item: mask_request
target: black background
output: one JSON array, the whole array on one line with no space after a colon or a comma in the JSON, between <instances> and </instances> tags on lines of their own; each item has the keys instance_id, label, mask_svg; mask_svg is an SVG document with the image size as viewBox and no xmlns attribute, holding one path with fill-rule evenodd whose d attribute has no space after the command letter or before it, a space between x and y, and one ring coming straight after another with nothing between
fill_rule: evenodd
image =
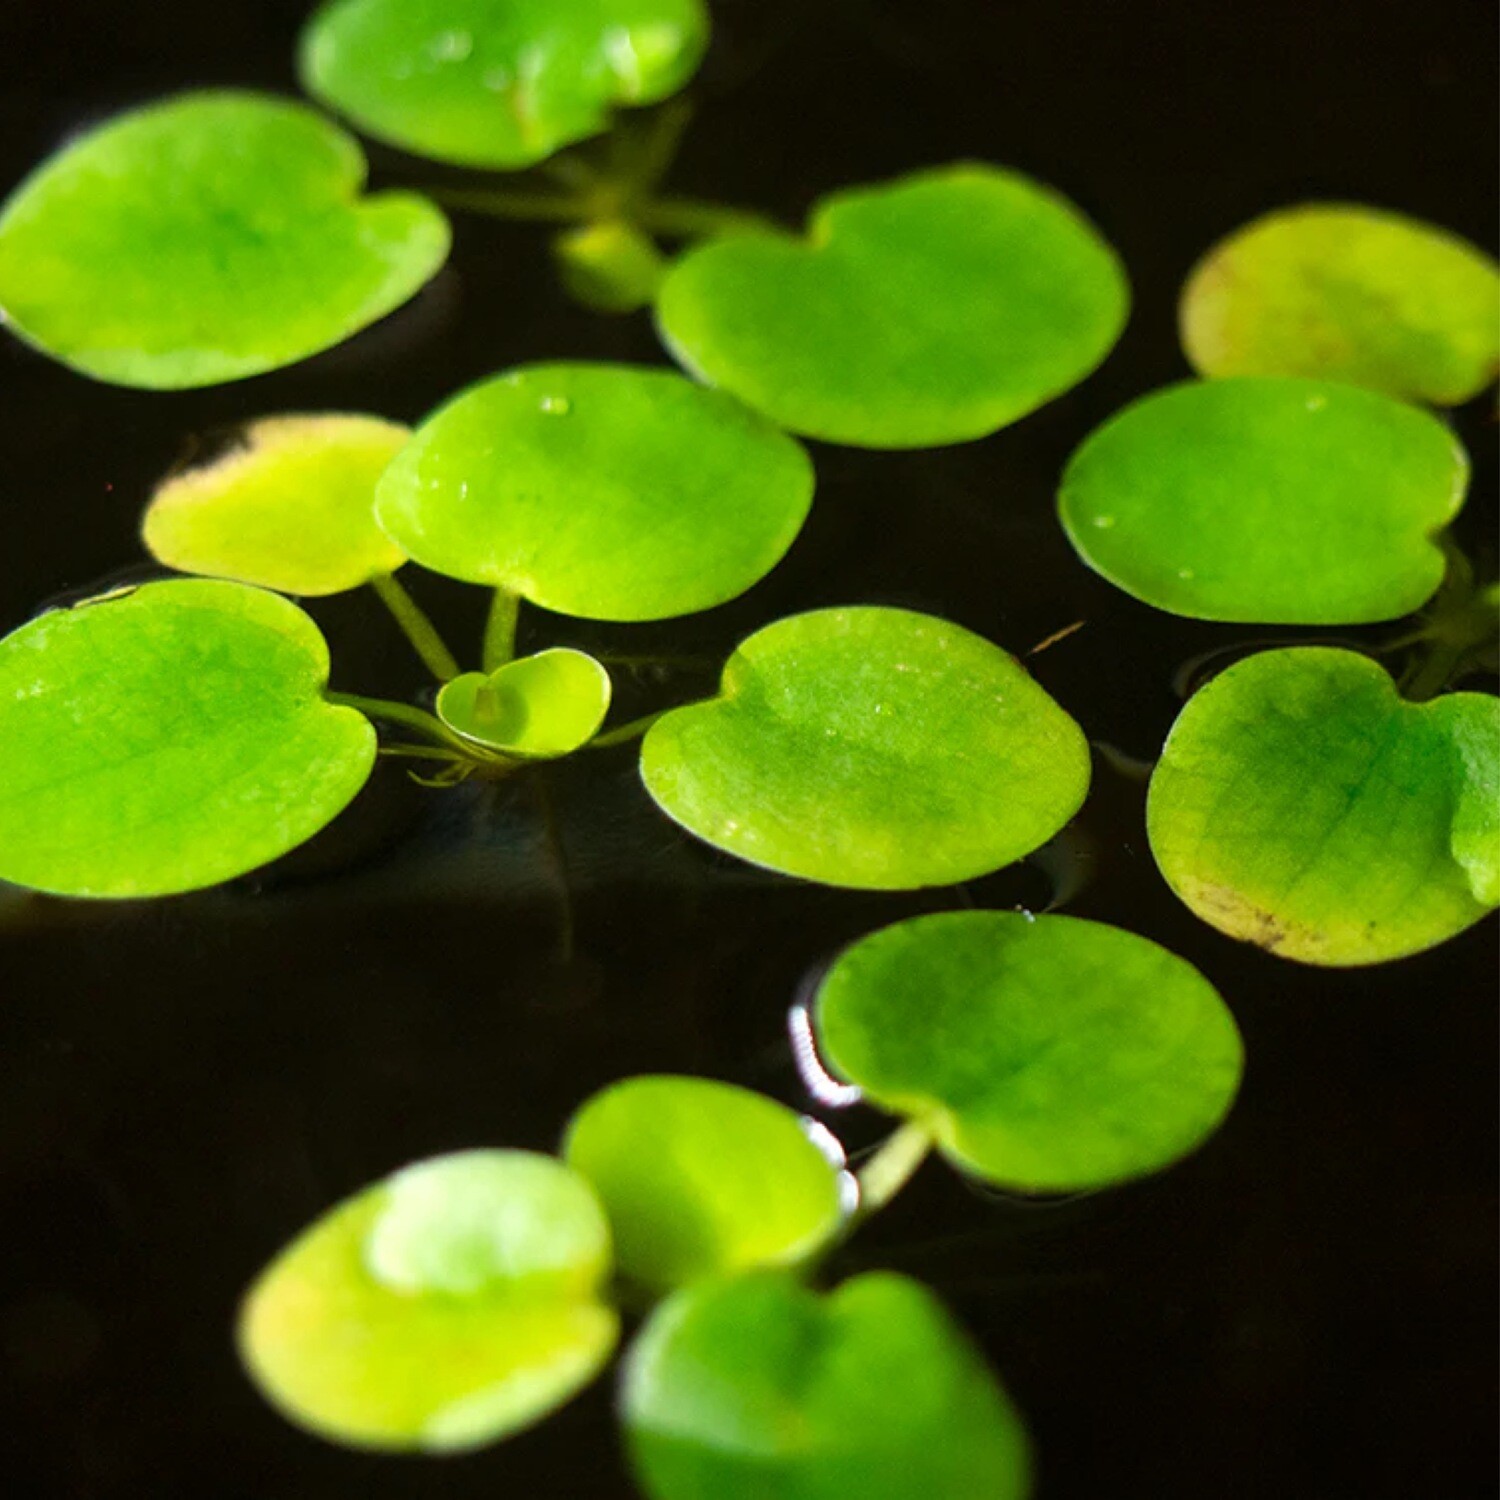
<instances>
[{"instance_id":1,"label":"black background","mask_svg":"<svg viewBox=\"0 0 1500 1500\"><path fill-rule=\"evenodd\" d=\"M242 1286L287 1236L352 1189L420 1155L483 1142L551 1149L572 1106L604 1081L635 1071L691 1071L738 1080L806 1105L783 1038L786 1009L840 944L890 919L955 903L1045 906L1055 879L1076 887L1067 909L1137 928L1199 963L1233 1003L1249 1048L1245 1091L1224 1131L1192 1160L1143 1185L1055 1205L992 1201L935 1164L839 1258L838 1273L885 1265L926 1277L985 1345L1035 1431L1043 1500L1113 1497L1471 1497L1494 1493L1495 941L1492 923L1424 956L1361 973L1304 970L1232 943L1193 920L1165 891L1143 843L1141 780L1101 751L1089 807L1059 846L956 894L861 896L762 877L692 845L648 806L625 749L550 774L577 903L577 952L566 959L534 780L485 796L420 790L388 767L335 828L276 868L215 893L135 906L0 899L0 1387L9 1492L50 1497L626 1497L606 1380L538 1429L488 1453L442 1463L349 1455L298 1434L264 1408L235 1366L229 1332ZM797 218L822 191L965 155L1019 166L1073 195L1121 250L1137 289L1133 323L1101 374L1034 417L977 445L905 455L818 449L820 501L784 566L737 604L673 626L609 630L527 613L523 639L716 654L776 615L829 602L892 602L945 614L1019 651L1077 618L1089 623L1032 665L1100 746L1149 760L1176 711L1179 668L1256 633L1171 620L1121 597L1075 562L1052 517L1054 476L1083 433L1131 397L1185 373L1172 328L1177 285L1209 242L1268 207L1310 197L1366 200L1493 241L1495 20L1487 2L1100 5L1079 0L726 0L673 187ZM137 515L154 479L227 424L281 409L366 409L413 420L466 382L525 359L660 359L648 319L608 320L568 305L554 285L542 231L462 219L452 264L413 304L340 349L276 375L204 392L160 395L99 387L0 340L0 621L17 624L47 601L138 566ZM10 1L0 13L0 183L7 187L81 125L174 89L227 83L293 91L290 57L302 5ZM374 604L348 597L315 608L334 645L336 686L394 696L420 689L419 671ZM1478 471L1460 535L1494 567L1494 430L1482 401L1458 418ZM478 632L478 593L423 576L412 584L458 642ZM435 168L374 150L377 183L434 181ZM691 677L625 692L628 707L707 688ZM875 1121L834 1121L854 1146L874 1139Z\"/></svg>"}]
</instances>

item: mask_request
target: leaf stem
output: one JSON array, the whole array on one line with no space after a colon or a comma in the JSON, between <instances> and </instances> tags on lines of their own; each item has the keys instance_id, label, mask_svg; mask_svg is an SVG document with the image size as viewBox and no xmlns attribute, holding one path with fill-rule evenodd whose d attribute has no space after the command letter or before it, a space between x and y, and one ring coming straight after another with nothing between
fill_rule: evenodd
<instances>
[{"instance_id":1,"label":"leaf stem","mask_svg":"<svg viewBox=\"0 0 1500 1500\"><path fill-rule=\"evenodd\" d=\"M426 195L444 206L478 212L492 217L523 222L571 223L588 221L596 216L596 200L593 194L571 191L566 192L546 191L527 192L510 189L456 189L430 187L423 190Z\"/></svg>"},{"instance_id":2,"label":"leaf stem","mask_svg":"<svg viewBox=\"0 0 1500 1500\"><path fill-rule=\"evenodd\" d=\"M640 228L672 238L695 239L734 233L755 232L784 234L782 227L764 215L732 205L678 196L648 197L630 203L625 211L626 217Z\"/></svg>"},{"instance_id":3,"label":"leaf stem","mask_svg":"<svg viewBox=\"0 0 1500 1500\"><path fill-rule=\"evenodd\" d=\"M397 723L418 731L453 750L467 753L463 742L455 735L435 716L413 706L393 701L339 692L329 691L324 696L330 704L355 708L370 717Z\"/></svg>"},{"instance_id":4,"label":"leaf stem","mask_svg":"<svg viewBox=\"0 0 1500 1500\"><path fill-rule=\"evenodd\" d=\"M860 1221L883 1209L904 1187L928 1155L933 1145L933 1137L927 1123L909 1119L891 1134L857 1172L860 1199L855 1215Z\"/></svg>"},{"instance_id":5,"label":"leaf stem","mask_svg":"<svg viewBox=\"0 0 1500 1500\"><path fill-rule=\"evenodd\" d=\"M484 631L482 650L483 671L490 672L514 659L517 622L521 596L502 587L497 587L494 591Z\"/></svg>"},{"instance_id":6,"label":"leaf stem","mask_svg":"<svg viewBox=\"0 0 1500 1500\"><path fill-rule=\"evenodd\" d=\"M626 742L643 735L651 725L672 709L664 708L626 723L602 734L597 734L585 748L604 748Z\"/></svg>"},{"instance_id":7,"label":"leaf stem","mask_svg":"<svg viewBox=\"0 0 1500 1500\"><path fill-rule=\"evenodd\" d=\"M389 610L421 659L440 683L459 675L459 664L438 633L432 622L402 585L390 573L371 578L371 586Z\"/></svg>"}]
</instances>

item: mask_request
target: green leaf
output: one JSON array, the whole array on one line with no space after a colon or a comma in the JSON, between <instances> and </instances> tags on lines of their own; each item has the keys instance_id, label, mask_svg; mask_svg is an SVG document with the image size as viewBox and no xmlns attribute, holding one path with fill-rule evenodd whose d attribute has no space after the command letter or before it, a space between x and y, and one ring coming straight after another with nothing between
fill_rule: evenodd
<instances>
[{"instance_id":1,"label":"green leaf","mask_svg":"<svg viewBox=\"0 0 1500 1500\"><path fill-rule=\"evenodd\" d=\"M82 373L121 385L162 389L203 386L250 376L306 358L343 340L406 301L436 272L448 252L449 232L443 216L425 199L403 191L360 197L366 166L356 141L301 105L263 95L224 91L182 95L126 114L72 143L33 172L0 208L0 310L18 336Z\"/></svg>"},{"instance_id":2,"label":"green leaf","mask_svg":"<svg viewBox=\"0 0 1500 1500\"><path fill-rule=\"evenodd\" d=\"M1077 384L1101 362L1124 328L1129 288L1114 252L1066 198L1020 174L981 164L958 164L833 194L816 205L805 240L770 234L738 234L692 249L672 267L657 305L662 337L680 363L794 431L830 441L874 448L921 447L979 438L1018 419Z\"/></svg>"},{"instance_id":3,"label":"green leaf","mask_svg":"<svg viewBox=\"0 0 1500 1500\"><path fill-rule=\"evenodd\" d=\"M1351 386L1325 382L1247 377L1174 385L1132 403L1088 437L1067 463L1058 499L1062 524L1083 561L1133 597L1174 614L1209 620L1296 624L1355 624L1391 619L1419 608L1443 581L1445 557L1433 538L1461 508L1470 470L1463 447L1440 421L1401 402Z\"/></svg>"},{"instance_id":4,"label":"green leaf","mask_svg":"<svg viewBox=\"0 0 1500 1500\"><path fill-rule=\"evenodd\" d=\"M816 998L815 1022L826 1062L863 1090L867 1101L925 1125L943 1154L964 1169L1001 1186L1039 1193L1091 1189L1152 1172L1192 1151L1217 1128L1233 1101L1242 1069L1242 1046L1233 1018L1208 981L1187 962L1135 933L1075 918L966 910L899 922L858 942L835 962Z\"/></svg>"},{"instance_id":5,"label":"green leaf","mask_svg":"<svg viewBox=\"0 0 1500 1500\"><path fill-rule=\"evenodd\" d=\"M1195 913L1222 931L1303 963L1343 966L1380 962L1430 948L1475 923L1500 900L1500 701L1486 695L1458 692L1421 705L1400 700L1387 673L1362 655L1324 647L1262 652L1231 666L1192 697L1169 735L1149 788L1148 829L1153 853L1168 883Z\"/></svg>"},{"instance_id":6,"label":"green leaf","mask_svg":"<svg viewBox=\"0 0 1500 1500\"><path fill-rule=\"evenodd\" d=\"M620 1274L646 1289L661 1293L689 1281L761 1265L794 1263L820 1248L841 1225L838 1172L811 1140L793 1110L752 1091L705 1079L657 1076L626 1079L593 1096L574 1115L565 1138L564 1156L597 1189L611 1222Z\"/></svg>"},{"instance_id":7,"label":"green leaf","mask_svg":"<svg viewBox=\"0 0 1500 1500\"><path fill-rule=\"evenodd\" d=\"M1399 214L1349 204L1308 204L1270 213L1246 225L1215 246L1193 271L1183 289L1179 325L1189 361L1204 375L1278 375L1327 377L1370 387L1391 395L1453 406L1483 391L1500 368L1500 269L1489 256L1456 235Z\"/></svg>"},{"instance_id":8,"label":"green leaf","mask_svg":"<svg viewBox=\"0 0 1500 1500\"><path fill-rule=\"evenodd\" d=\"M459 735L501 752L523 758L553 758L569 754L593 738L608 712L612 689L607 670L590 655L568 648L554 648L506 663L491 673L469 672L451 680L439 692L435 706L442 721Z\"/></svg>"},{"instance_id":9,"label":"green leaf","mask_svg":"<svg viewBox=\"0 0 1500 1500\"><path fill-rule=\"evenodd\" d=\"M617 1315L599 1299L610 1268L609 1229L596 1198L582 1178L551 1158L522 1151L474 1150L419 1162L347 1200L311 1226L267 1267L245 1298L239 1325L240 1356L264 1395L291 1420L330 1440L359 1447L447 1452L475 1448L533 1423L576 1394L604 1365L618 1337Z\"/></svg>"},{"instance_id":10,"label":"green leaf","mask_svg":"<svg viewBox=\"0 0 1500 1500\"><path fill-rule=\"evenodd\" d=\"M615 106L654 103L678 91L694 73L708 44L709 18L702 0L334 0L315 14L301 37L300 74L308 91L378 139L434 159L473 167L514 168L532 165L566 145L607 129Z\"/></svg>"},{"instance_id":11,"label":"green leaf","mask_svg":"<svg viewBox=\"0 0 1500 1500\"><path fill-rule=\"evenodd\" d=\"M764 1272L725 1281L709 1281L679 1292L657 1310L626 1358L620 1402L637 1479L652 1500L1019 1500L1029 1492L1029 1448L1020 1418L977 1351L926 1287L890 1272L859 1275L823 1298L781 1275Z\"/></svg>"},{"instance_id":12,"label":"green leaf","mask_svg":"<svg viewBox=\"0 0 1500 1500\"><path fill-rule=\"evenodd\" d=\"M55 894L109 897L161 895L212 885L255 868L297 846L333 819L366 781L375 756L375 730L358 712L323 701L329 663L325 643L310 618L278 595L232 583L180 579L146 585L38 617L0 642L0 878Z\"/></svg>"},{"instance_id":13,"label":"green leaf","mask_svg":"<svg viewBox=\"0 0 1500 1500\"><path fill-rule=\"evenodd\" d=\"M627 366L571 363L523 367L470 388L431 416L381 479L377 494L377 519L397 544L424 566L458 579L500 587L553 611L620 622L659 619L709 608L741 594L778 562L798 532L812 503L813 469L801 446L728 396L702 389L675 373Z\"/></svg>"},{"instance_id":14,"label":"green leaf","mask_svg":"<svg viewBox=\"0 0 1500 1500\"><path fill-rule=\"evenodd\" d=\"M630 313L650 305L655 300L668 264L649 236L629 225L609 220L569 230L553 238L553 249L565 287L574 300L595 311L613 314Z\"/></svg>"},{"instance_id":15,"label":"green leaf","mask_svg":"<svg viewBox=\"0 0 1500 1500\"><path fill-rule=\"evenodd\" d=\"M314 596L343 592L399 568L406 558L377 527L374 517L374 488L379 475L411 435L405 427L373 417L347 414L271 416L246 425L235 444L207 463L172 476L155 491L142 522L144 545L159 561L182 572L229 578L292 594Z\"/></svg>"},{"instance_id":16,"label":"green leaf","mask_svg":"<svg viewBox=\"0 0 1500 1500\"><path fill-rule=\"evenodd\" d=\"M953 883L989 872L1024 856L1053 836L1081 806L1090 778L1089 749L1081 731L1013 657L978 636L940 619L893 608L857 607L810 612L776 622L742 643L726 664L719 698L671 711L650 727L642 746L641 770L647 790L666 814L708 843L761 866L837 886L894 889Z\"/></svg>"}]
</instances>

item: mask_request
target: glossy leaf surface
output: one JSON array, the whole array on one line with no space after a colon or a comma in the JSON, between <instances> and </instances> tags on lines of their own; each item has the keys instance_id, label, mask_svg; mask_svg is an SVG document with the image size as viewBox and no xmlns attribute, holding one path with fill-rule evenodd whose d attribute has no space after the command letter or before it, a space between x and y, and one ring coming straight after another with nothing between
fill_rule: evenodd
<instances>
[{"instance_id":1,"label":"glossy leaf surface","mask_svg":"<svg viewBox=\"0 0 1500 1500\"><path fill-rule=\"evenodd\" d=\"M362 787L374 762L376 733L360 713L323 701L328 668L326 645L305 613L277 595L227 582L179 580L151 584L44 614L0 642L0 878L56 894L116 897L160 895L207 886L238 876L296 847L334 818Z\"/></svg>"},{"instance_id":2,"label":"glossy leaf surface","mask_svg":"<svg viewBox=\"0 0 1500 1500\"><path fill-rule=\"evenodd\" d=\"M331 1440L357 1446L454 1452L492 1441L541 1418L591 1380L614 1348L617 1317L599 1298L611 1264L608 1228L597 1200L582 1179L552 1158L521 1151L475 1150L423 1161L352 1197L311 1226L268 1267L247 1295L238 1331L242 1358L264 1394L290 1419Z\"/></svg>"},{"instance_id":3,"label":"glossy leaf surface","mask_svg":"<svg viewBox=\"0 0 1500 1500\"><path fill-rule=\"evenodd\" d=\"M515 168L532 165L565 145L606 129L615 106L654 103L679 90L695 71L708 42L709 20L702 0L334 0L314 16L301 39L300 72L308 91L377 138L430 158L474 167Z\"/></svg>"},{"instance_id":4,"label":"glossy leaf surface","mask_svg":"<svg viewBox=\"0 0 1500 1500\"><path fill-rule=\"evenodd\" d=\"M585 653L568 648L554 648L503 664L492 673L468 672L446 683L437 696L437 714L454 732L493 749L522 758L553 758L571 753L593 737L607 715L611 697L611 680L601 664Z\"/></svg>"},{"instance_id":5,"label":"glossy leaf surface","mask_svg":"<svg viewBox=\"0 0 1500 1500\"><path fill-rule=\"evenodd\" d=\"M886 1272L857 1276L823 1297L771 1272L706 1283L679 1292L657 1310L626 1359L621 1402L635 1472L650 1500L981 1500L1018 1500L1029 1492L1028 1444L1020 1419L981 1357L932 1294L913 1280Z\"/></svg>"},{"instance_id":6,"label":"glossy leaf surface","mask_svg":"<svg viewBox=\"0 0 1500 1500\"><path fill-rule=\"evenodd\" d=\"M1186 961L1142 937L1098 922L1014 912L968 911L929 915L899 923L859 941L836 961L819 992L814 1013L822 1051L830 1066L863 1089L867 1101L925 1125L946 1157L996 1185L1028 1191L1070 1191L1100 1187L1158 1169L1194 1149L1218 1126L1236 1095L1243 1048L1233 1019L1211 985Z\"/></svg>"},{"instance_id":7,"label":"glossy leaf surface","mask_svg":"<svg viewBox=\"0 0 1500 1500\"><path fill-rule=\"evenodd\" d=\"M734 235L694 248L673 265L658 301L662 337L680 363L796 432L835 442L878 448L922 447L979 438L1017 419L1078 383L1101 362L1121 333L1128 310L1128 284L1112 250L1066 198L1018 173L979 164L959 164L834 194L816 206L805 240L767 233Z\"/></svg>"},{"instance_id":8,"label":"glossy leaf surface","mask_svg":"<svg viewBox=\"0 0 1500 1500\"><path fill-rule=\"evenodd\" d=\"M1423 705L1404 702L1382 668L1355 652L1311 647L1260 653L1229 667L1189 700L1168 737L1148 794L1148 827L1153 853L1168 883L1195 913L1219 929L1284 957L1315 964L1358 965L1395 958L1434 946L1475 923L1500 900L1500 702L1487 695L1455 692Z\"/></svg>"},{"instance_id":9,"label":"glossy leaf surface","mask_svg":"<svg viewBox=\"0 0 1500 1500\"><path fill-rule=\"evenodd\" d=\"M912 612L875 606L815 611L779 621L744 641L725 666L719 698L671 711L649 728L640 760L645 787L665 813L707 843L767 868L835 885L895 889L957 882L1011 863L1045 843L1081 806L1090 778L1089 748L1079 728L1008 653L954 624Z\"/></svg>"},{"instance_id":10,"label":"glossy leaf surface","mask_svg":"<svg viewBox=\"0 0 1500 1500\"><path fill-rule=\"evenodd\" d=\"M649 1290L663 1292L690 1281L760 1265L791 1263L819 1248L842 1220L837 1170L807 1136L795 1111L754 1092L704 1078L634 1077L606 1088L582 1106L570 1123L563 1150L568 1162L593 1184L605 1206L615 1238L617 1266L624 1277Z\"/></svg>"},{"instance_id":11,"label":"glossy leaf surface","mask_svg":"<svg viewBox=\"0 0 1500 1500\"><path fill-rule=\"evenodd\" d=\"M208 463L173 476L156 489L143 519L143 541L156 559L182 572L228 578L297 595L316 596L345 591L401 567L406 558L374 523L374 495L377 478L410 436L407 428L377 418L348 414L267 417L246 426L237 443Z\"/></svg>"},{"instance_id":12,"label":"glossy leaf surface","mask_svg":"<svg viewBox=\"0 0 1500 1500\"><path fill-rule=\"evenodd\" d=\"M1489 256L1456 235L1402 215L1350 204L1306 204L1268 214L1246 225L1215 246L1193 271L1183 290L1179 319L1184 347L1191 363L1204 375L1284 375L1325 377L1360 384L1395 396L1448 405L1468 400L1492 382L1500 363L1500 268Z\"/></svg>"},{"instance_id":13,"label":"glossy leaf surface","mask_svg":"<svg viewBox=\"0 0 1500 1500\"><path fill-rule=\"evenodd\" d=\"M1085 562L1131 596L1171 613L1209 620L1298 624L1355 624L1391 619L1419 608L1443 580L1444 556L1433 538L1462 506L1470 470L1463 448L1440 421L1393 399L1344 384L1248 377L1174 385L1131 404L1089 436L1072 457L1063 475L1058 504L1064 528Z\"/></svg>"},{"instance_id":14,"label":"glossy leaf surface","mask_svg":"<svg viewBox=\"0 0 1500 1500\"><path fill-rule=\"evenodd\" d=\"M222 91L183 95L131 112L85 135L42 164L0 208L0 309L17 335L86 375L126 386L168 389L216 384L284 366L338 343L408 300L442 265L450 243L446 220L426 199L401 191L360 197L367 167L356 141L302 105L264 95Z\"/></svg>"},{"instance_id":15,"label":"glossy leaf surface","mask_svg":"<svg viewBox=\"0 0 1500 1500\"><path fill-rule=\"evenodd\" d=\"M802 447L733 399L666 371L598 363L527 366L470 388L431 416L381 479L376 512L388 535L422 565L458 579L497 586L562 614L621 621L657 619L705 609L739 595L773 567L796 537L811 504L814 471Z\"/></svg>"}]
</instances>

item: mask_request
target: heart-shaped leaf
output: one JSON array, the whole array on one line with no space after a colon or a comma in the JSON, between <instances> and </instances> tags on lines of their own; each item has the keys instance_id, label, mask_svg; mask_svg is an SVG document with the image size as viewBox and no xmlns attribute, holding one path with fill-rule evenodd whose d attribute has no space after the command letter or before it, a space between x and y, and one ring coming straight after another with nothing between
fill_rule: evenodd
<instances>
[{"instance_id":1,"label":"heart-shaped leaf","mask_svg":"<svg viewBox=\"0 0 1500 1500\"><path fill-rule=\"evenodd\" d=\"M1019 1500L1029 1492L1029 1449L1021 1420L980 1355L929 1290L891 1272L859 1275L823 1298L779 1274L765 1272L680 1290L657 1310L626 1358L621 1403L635 1473L650 1500L769 1500Z\"/></svg>"},{"instance_id":2,"label":"heart-shaped leaf","mask_svg":"<svg viewBox=\"0 0 1500 1500\"><path fill-rule=\"evenodd\" d=\"M1324 647L1261 652L1229 667L1189 700L1169 735L1149 788L1148 827L1153 853L1170 886L1198 916L1228 934L1301 962L1343 966L1379 962L1430 948L1470 926L1500 901L1500 701L1484 694L1458 692L1421 705L1402 701L1385 671L1362 655Z\"/></svg>"},{"instance_id":3,"label":"heart-shaped leaf","mask_svg":"<svg viewBox=\"0 0 1500 1500\"><path fill-rule=\"evenodd\" d=\"M1000 1186L1042 1193L1096 1188L1156 1170L1194 1149L1219 1125L1237 1093L1243 1048L1233 1018L1208 981L1184 960L1140 936L1103 924L1065 917L989 911L939 913L902 922L859 941L835 962L817 996L814 1020L827 1064L861 1088L868 1102L918 1121L954 1163Z\"/></svg>"},{"instance_id":4,"label":"heart-shaped leaf","mask_svg":"<svg viewBox=\"0 0 1500 1500\"><path fill-rule=\"evenodd\" d=\"M374 523L374 491L377 478L411 435L403 426L363 415L322 414L267 417L247 425L235 444L209 462L173 476L156 489L143 520L142 537L150 553L178 571L233 579L297 595L318 596L349 590L400 567L406 558Z\"/></svg>"},{"instance_id":5,"label":"heart-shaped leaf","mask_svg":"<svg viewBox=\"0 0 1500 1500\"><path fill-rule=\"evenodd\" d=\"M314 15L301 40L300 71L307 90L377 138L431 158L473 167L518 168L538 162L561 147L607 129L615 106L654 103L678 91L695 72L708 42L709 18L702 0L333 0Z\"/></svg>"},{"instance_id":6,"label":"heart-shaped leaf","mask_svg":"<svg viewBox=\"0 0 1500 1500\"><path fill-rule=\"evenodd\" d=\"M0 642L0 878L56 894L113 897L159 895L208 886L251 870L297 846L333 819L365 782L375 759L376 733L360 713L325 702L328 650L314 623L278 595L228 582L179 580L152 584L40 616Z\"/></svg>"},{"instance_id":7,"label":"heart-shaped leaf","mask_svg":"<svg viewBox=\"0 0 1500 1500\"><path fill-rule=\"evenodd\" d=\"M614 1084L591 1098L574 1114L565 1139L564 1156L597 1189L610 1219L620 1274L642 1287L660 1293L690 1281L760 1265L792 1263L820 1248L842 1221L838 1172L807 1134L797 1114L771 1099L724 1083L689 1077L636 1077Z\"/></svg>"},{"instance_id":8,"label":"heart-shaped leaf","mask_svg":"<svg viewBox=\"0 0 1500 1500\"><path fill-rule=\"evenodd\" d=\"M1327 382L1247 377L1175 385L1134 402L1090 435L1067 463L1058 500L1062 524L1083 561L1133 597L1174 614L1210 620L1298 624L1351 624L1387 620L1415 610L1433 594L1444 576L1444 556L1432 538L1461 509L1468 481L1468 457L1448 429L1429 414L1368 390Z\"/></svg>"},{"instance_id":9,"label":"heart-shaped leaf","mask_svg":"<svg viewBox=\"0 0 1500 1500\"><path fill-rule=\"evenodd\" d=\"M1456 235L1398 214L1350 204L1306 204L1268 214L1246 225L1215 246L1193 271L1183 289L1180 318L1183 345L1191 363L1204 375L1289 375L1326 377L1367 386L1394 395L1448 406L1467 400L1492 382L1500 365L1500 269L1492 258Z\"/></svg>"},{"instance_id":10,"label":"heart-shaped leaf","mask_svg":"<svg viewBox=\"0 0 1500 1500\"><path fill-rule=\"evenodd\" d=\"M612 685L606 669L593 657L569 648L554 648L504 664L491 673L469 672L447 682L438 694L436 705L438 715L449 728L463 737L506 754L529 759L553 758L569 754L591 740L608 713Z\"/></svg>"},{"instance_id":11,"label":"heart-shaped leaf","mask_svg":"<svg viewBox=\"0 0 1500 1500\"><path fill-rule=\"evenodd\" d=\"M260 1389L288 1418L331 1440L362 1447L451 1451L473 1448L527 1426L570 1398L593 1378L615 1347L619 1320L600 1298L610 1267L610 1232L596 1197L579 1176L552 1158L521 1151L475 1150L421 1161L347 1200L312 1225L265 1270L247 1295L238 1329L242 1358Z\"/></svg>"},{"instance_id":12,"label":"heart-shaped leaf","mask_svg":"<svg viewBox=\"0 0 1500 1500\"><path fill-rule=\"evenodd\" d=\"M589 618L628 621L662 618L709 608L742 593L779 562L804 522L813 494L813 468L800 445L727 395L702 389L673 372L599 363L527 366L468 389L429 418L378 484L377 518L395 542L426 567L463 580L500 587L551 610Z\"/></svg>"},{"instance_id":13,"label":"heart-shaped leaf","mask_svg":"<svg viewBox=\"0 0 1500 1500\"><path fill-rule=\"evenodd\" d=\"M976 163L931 169L884 184L845 190L819 202L804 240L767 234L734 235L691 249L669 272L657 306L661 335L680 363L794 431L835 442L878 448L922 447L983 437L1075 386L1101 362L1120 334L1128 311L1129 289L1117 256L1075 208L1057 193L1014 172Z\"/></svg>"},{"instance_id":14,"label":"heart-shaped leaf","mask_svg":"<svg viewBox=\"0 0 1500 1500\"><path fill-rule=\"evenodd\" d=\"M1006 652L956 625L925 615L877 606L814 611L777 622L743 642L726 664L719 698L672 711L652 725L642 745L641 769L646 788L666 814L706 842L767 868L839 886L895 889L957 882L999 868L1036 849L1063 826L1082 803L1091 776L1088 746L1077 725Z\"/></svg>"},{"instance_id":15,"label":"heart-shaped leaf","mask_svg":"<svg viewBox=\"0 0 1500 1500\"><path fill-rule=\"evenodd\" d=\"M360 198L366 167L356 141L308 109L274 97L226 91L184 95L129 113L84 136L41 165L0 208L0 309L17 335L84 374L122 385L163 389L212 385L280 367L335 345L406 301L444 262L450 241L446 220L426 199L401 191Z\"/></svg>"}]
</instances>

